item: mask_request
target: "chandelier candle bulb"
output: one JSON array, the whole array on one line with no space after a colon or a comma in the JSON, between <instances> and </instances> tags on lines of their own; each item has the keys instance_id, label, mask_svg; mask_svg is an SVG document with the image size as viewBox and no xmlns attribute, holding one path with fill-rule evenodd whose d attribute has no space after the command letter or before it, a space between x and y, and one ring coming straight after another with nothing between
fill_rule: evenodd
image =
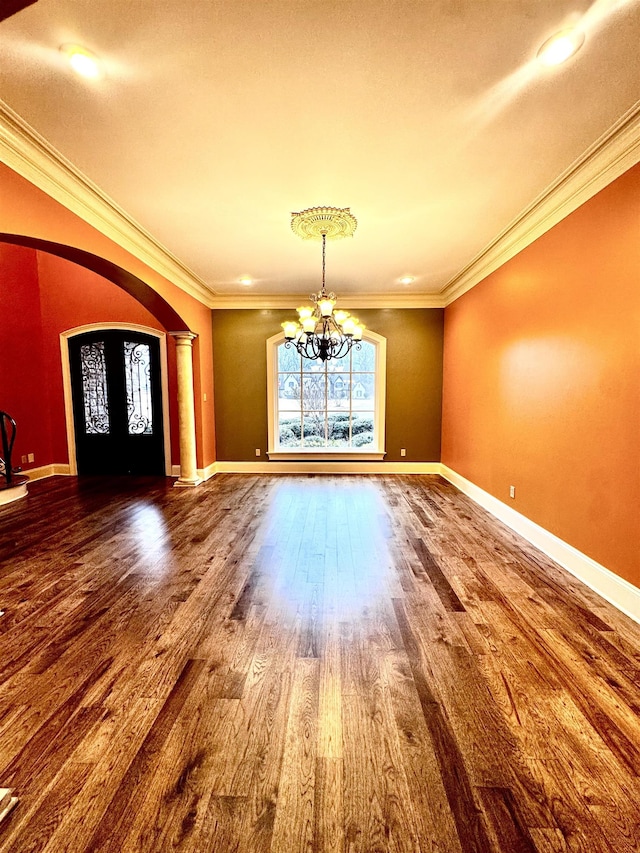
<instances>
[{"instance_id":1,"label":"chandelier candle bulb","mask_svg":"<svg viewBox=\"0 0 640 853\"><path fill-rule=\"evenodd\" d=\"M291 340L295 339L299 331L299 326L297 322L293 321L286 321L281 324L284 331L285 337L286 339Z\"/></svg>"},{"instance_id":2,"label":"chandelier candle bulb","mask_svg":"<svg viewBox=\"0 0 640 853\"><path fill-rule=\"evenodd\" d=\"M325 298L318 301L318 307L323 318L324 317L331 317L335 303L335 300L329 298Z\"/></svg>"},{"instance_id":3,"label":"chandelier candle bulb","mask_svg":"<svg viewBox=\"0 0 640 853\"><path fill-rule=\"evenodd\" d=\"M316 319L313 317L307 317L302 320L302 328L305 333L312 333L315 331L316 323Z\"/></svg>"},{"instance_id":4,"label":"chandelier candle bulb","mask_svg":"<svg viewBox=\"0 0 640 853\"><path fill-rule=\"evenodd\" d=\"M354 318L349 317L342 323L342 329L343 333L347 336L353 336L355 329L355 323Z\"/></svg>"},{"instance_id":5,"label":"chandelier candle bulb","mask_svg":"<svg viewBox=\"0 0 640 853\"><path fill-rule=\"evenodd\" d=\"M296 309L298 313L301 322L302 320L312 317L314 310L312 306L303 306Z\"/></svg>"},{"instance_id":6,"label":"chandelier candle bulb","mask_svg":"<svg viewBox=\"0 0 640 853\"><path fill-rule=\"evenodd\" d=\"M349 317L349 312L340 309L333 311L334 320L340 325L343 325L344 321Z\"/></svg>"}]
</instances>

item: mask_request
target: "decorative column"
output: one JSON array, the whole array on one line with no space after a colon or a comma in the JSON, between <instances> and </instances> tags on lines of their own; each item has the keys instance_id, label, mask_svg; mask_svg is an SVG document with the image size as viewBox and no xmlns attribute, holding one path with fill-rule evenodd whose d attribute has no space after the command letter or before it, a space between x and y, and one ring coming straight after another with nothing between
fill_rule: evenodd
<instances>
[{"instance_id":1,"label":"decorative column","mask_svg":"<svg viewBox=\"0 0 640 853\"><path fill-rule=\"evenodd\" d=\"M193 384L193 357L192 342L196 335L190 332L169 333L174 337L176 345L177 369L177 383L179 426L180 466L180 475L174 486L179 487L190 487L197 486L202 481L197 472L196 450L195 415L195 404Z\"/></svg>"}]
</instances>

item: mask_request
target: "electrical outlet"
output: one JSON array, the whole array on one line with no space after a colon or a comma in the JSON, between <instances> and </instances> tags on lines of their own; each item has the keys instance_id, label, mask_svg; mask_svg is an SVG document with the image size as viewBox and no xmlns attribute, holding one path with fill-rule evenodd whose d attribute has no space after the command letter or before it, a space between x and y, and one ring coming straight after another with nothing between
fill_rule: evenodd
<instances>
[{"instance_id":1,"label":"electrical outlet","mask_svg":"<svg viewBox=\"0 0 640 853\"><path fill-rule=\"evenodd\" d=\"M514 499L515 497L515 486L513 485L512 484L509 488L509 492L510 498Z\"/></svg>"},{"instance_id":2,"label":"electrical outlet","mask_svg":"<svg viewBox=\"0 0 640 853\"><path fill-rule=\"evenodd\" d=\"M255 452L256 457L260 457L261 455L261 449L256 447Z\"/></svg>"},{"instance_id":3,"label":"electrical outlet","mask_svg":"<svg viewBox=\"0 0 640 853\"><path fill-rule=\"evenodd\" d=\"M401 458L402 457L406 457L406 449L404 448L403 447L400 451Z\"/></svg>"},{"instance_id":4,"label":"electrical outlet","mask_svg":"<svg viewBox=\"0 0 640 853\"><path fill-rule=\"evenodd\" d=\"M203 395L203 401L206 402L207 402L207 395L205 392Z\"/></svg>"},{"instance_id":5,"label":"electrical outlet","mask_svg":"<svg viewBox=\"0 0 640 853\"><path fill-rule=\"evenodd\" d=\"M35 459L34 453L29 453L28 456L28 462L30 463L32 463L36 460Z\"/></svg>"},{"instance_id":6,"label":"electrical outlet","mask_svg":"<svg viewBox=\"0 0 640 853\"><path fill-rule=\"evenodd\" d=\"M23 464L27 463L27 455L22 455L21 458L21 463Z\"/></svg>"}]
</instances>

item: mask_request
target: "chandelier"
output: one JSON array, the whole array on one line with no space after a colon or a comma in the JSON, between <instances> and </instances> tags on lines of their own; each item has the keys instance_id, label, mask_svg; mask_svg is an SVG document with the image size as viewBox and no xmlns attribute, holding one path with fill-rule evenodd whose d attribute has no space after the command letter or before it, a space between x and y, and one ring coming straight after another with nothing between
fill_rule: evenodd
<instances>
[{"instance_id":1,"label":"chandelier","mask_svg":"<svg viewBox=\"0 0 640 853\"><path fill-rule=\"evenodd\" d=\"M354 234L358 222L348 208L317 207L292 214L291 227L294 232L303 239L322 239L322 285L320 291L310 296L313 304L297 308L299 319L282 323L286 347L294 347L303 358L314 360L319 359L323 362L344 357L355 345L359 350L365 326L346 311L335 308L337 298L333 292L327 293L325 285L326 239L340 239Z\"/></svg>"}]
</instances>

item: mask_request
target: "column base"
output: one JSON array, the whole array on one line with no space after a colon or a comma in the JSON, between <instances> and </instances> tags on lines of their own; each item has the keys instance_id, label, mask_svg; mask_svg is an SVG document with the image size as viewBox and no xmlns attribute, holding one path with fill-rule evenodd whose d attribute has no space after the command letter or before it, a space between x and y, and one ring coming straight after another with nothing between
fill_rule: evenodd
<instances>
[{"instance_id":1,"label":"column base","mask_svg":"<svg viewBox=\"0 0 640 853\"><path fill-rule=\"evenodd\" d=\"M183 478L178 478L174 484L174 488L186 488L195 487L199 485L205 481L201 478L197 477L193 479Z\"/></svg>"}]
</instances>

